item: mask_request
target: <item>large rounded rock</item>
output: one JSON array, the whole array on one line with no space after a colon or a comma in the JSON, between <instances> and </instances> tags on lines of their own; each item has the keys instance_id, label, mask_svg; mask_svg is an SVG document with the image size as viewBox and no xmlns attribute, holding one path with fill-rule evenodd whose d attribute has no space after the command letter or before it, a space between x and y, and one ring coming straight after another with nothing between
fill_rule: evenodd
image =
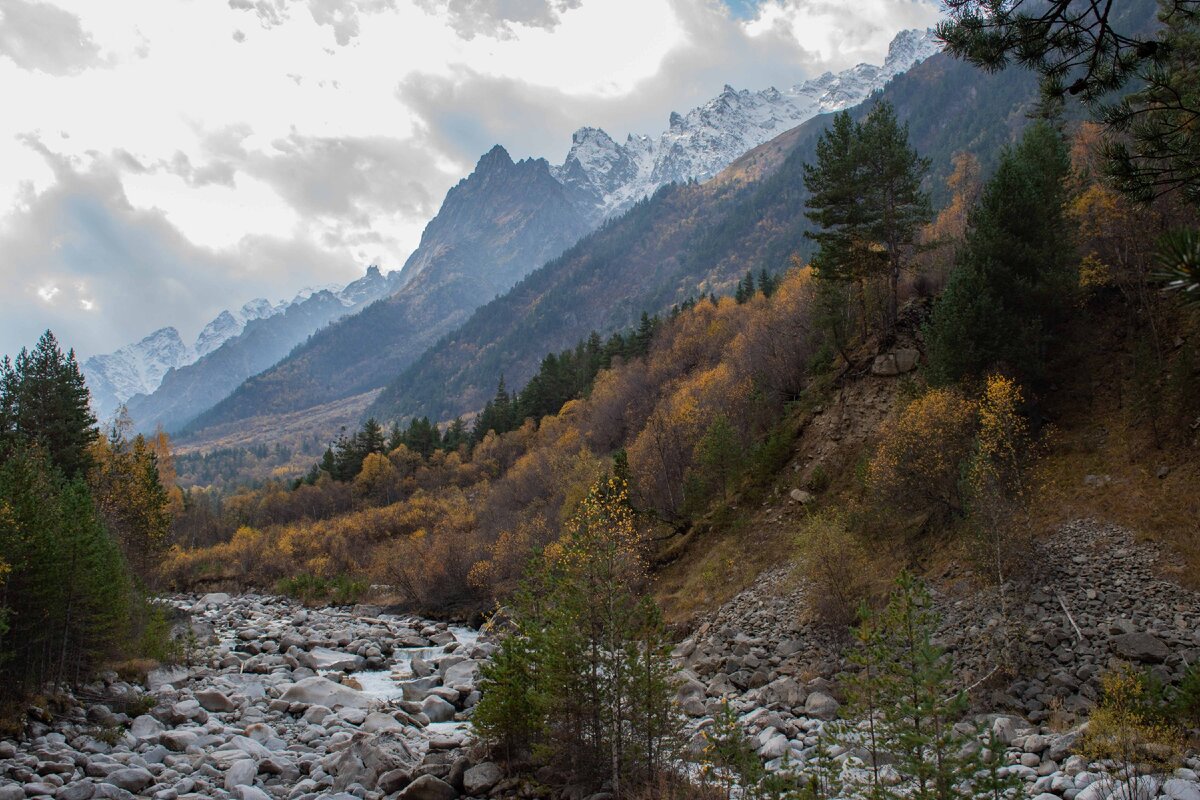
<instances>
[{"instance_id":1,"label":"large rounded rock","mask_svg":"<svg viewBox=\"0 0 1200 800\"><path fill-rule=\"evenodd\" d=\"M804 712L806 716L824 720L830 720L836 717L840 706L837 700L820 691L809 694L805 701Z\"/></svg>"},{"instance_id":2,"label":"large rounded rock","mask_svg":"<svg viewBox=\"0 0 1200 800\"><path fill-rule=\"evenodd\" d=\"M345 671L349 672L361 669L366 664L366 659L361 656L342 652L323 647L315 647L310 651L299 656L298 661L304 666L317 671L328 670Z\"/></svg>"},{"instance_id":3,"label":"large rounded rock","mask_svg":"<svg viewBox=\"0 0 1200 800\"><path fill-rule=\"evenodd\" d=\"M467 795L477 796L485 794L493 788L502 779L502 772L499 766L492 762L484 762L466 770L463 776L463 786Z\"/></svg>"},{"instance_id":4,"label":"large rounded rock","mask_svg":"<svg viewBox=\"0 0 1200 800\"><path fill-rule=\"evenodd\" d=\"M227 713L236 710L237 706L233 701L220 691L215 689L207 689L195 693L195 700L207 711L221 713Z\"/></svg>"},{"instance_id":5,"label":"large rounded rock","mask_svg":"<svg viewBox=\"0 0 1200 800\"><path fill-rule=\"evenodd\" d=\"M398 796L398 800L454 800L459 796L454 788L445 782L431 775L422 775L406 787Z\"/></svg>"},{"instance_id":6,"label":"large rounded rock","mask_svg":"<svg viewBox=\"0 0 1200 800\"><path fill-rule=\"evenodd\" d=\"M224 783L226 790L231 791L236 787L253 785L255 779L258 773L258 764L255 760L242 758L232 764L226 773Z\"/></svg>"},{"instance_id":7,"label":"large rounded rock","mask_svg":"<svg viewBox=\"0 0 1200 800\"><path fill-rule=\"evenodd\" d=\"M344 707L366 709L370 703L370 697L362 692L320 676L313 676L288 686L279 699L292 703L302 703L312 705L320 705L333 709Z\"/></svg>"},{"instance_id":8,"label":"large rounded rock","mask_svg":"<svg viewBox=\"0 0 1200 800\"><path fill-rule=\"evenodd\" d=\"M115 770L107 775L104 781L109 784L131 792L137 792L150 785L154 782L153 776L148 770L134 767Z\"/></svg>"},{"instance_id":9,"label":"large rounded rock","mask_svg":"<svg viewBox=\"0 0 1200 800\"><path fill-rule=\"evenodd\" d=\"M454 719L455 711L454 706L442 698L435 695L430 695L423 702L421 707L423 712L428 717L431 722L446 722Z\"/></svg>"}]
</instances>

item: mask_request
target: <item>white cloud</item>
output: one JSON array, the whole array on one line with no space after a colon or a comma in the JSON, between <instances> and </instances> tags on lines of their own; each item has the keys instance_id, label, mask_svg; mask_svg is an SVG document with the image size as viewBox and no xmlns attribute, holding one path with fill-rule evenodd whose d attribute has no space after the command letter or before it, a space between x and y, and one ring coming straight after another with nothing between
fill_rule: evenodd
<instances>
[{"instance_id":1,"label":"white cloud","mask_svg":"<svg viewBox=\"0 0 1200 800\"><path fill-rule=\"evenodd\" d=\"M579 125L601 125L615 135L662 130L670 110L685 111L715 95L725 83L748 88L793 84L818 72L881 59L895 30L933 21L937 0L767 0L734 16L719 0L128 0L109 4L90 0L3 0L0 27L0 78L6 105L0 128L0 352L11 352L49 324L80 335L74 343L87 353L111 349L166 323L187 331L223 306L238 305L258 293L282 298L305 284L351 279L369 263L399 268L447 191L492 144L501 143L516 157L541 156L560 161ZM57 286L46 301L37 292Z\"/></svg>"}]
</instances>

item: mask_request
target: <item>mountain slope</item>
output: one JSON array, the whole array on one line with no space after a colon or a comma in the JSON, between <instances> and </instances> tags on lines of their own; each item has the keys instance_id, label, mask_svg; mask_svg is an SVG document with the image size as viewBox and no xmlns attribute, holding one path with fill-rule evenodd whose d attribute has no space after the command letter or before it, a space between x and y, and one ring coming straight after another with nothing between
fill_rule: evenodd
<instances>
[{"instance_id":1,"label":"mountain slope","mask_svg":"<svg viewBox=\"0 0 1200 800\"><path fill-rule=\"evenodd\" d=\"M371 266L363 277L342 288L303 291L294 301L271 306L266 300L248 302L238 313L224 312L202 331L195 347L201 357L164 374L159 385L151 391L128 397L127 406L138 430L149 431L160 425L173 432L225 397L247 378L275 364L314 332L366 304L393 291L400 280L396 271L383 276L378 267Z\"/></svg>"},{"instance_id":2,"label":"mountain slope","mask_svg":"<svg viewBox=\"0 0 1200 800\"><path fill-rule=\"evenodd\" d=\"M279 363L251 379L189 426L192 432L264 414L285 413L336 401L381 387L441 336L463 322L475 308L510 288L517 280L579 239L590 227L543 160L514 161L498 146L481 158L473 173L449 192L441 209L425 230L419 247L407 261L401 274L403 283L395 294L320 332Z\"/></svg>"},{"instance_id":3,"label":"mountain slope","mask_svg":"<svg viewBox=\"0 0 1200 800\"><path fill-rule=\"evenodd\" d=\"M661 311L693 294L726 289L748 269L782 270L793 252L809 254L802 164L814 159L816 140L830 119L823 115L786 134L787 156L771 143L742 157L713 182L667 188L578 244L560 259L533 274L507 295L483 307L459 330L445 338L384 389L370 412L384 419L427 414L440 420L478 409L491 394L502 373L510 386L521 386L533 375L544 353L571 346L594 329L604 333L633 324L642 311ZM975 150L987 168L999 143L1012 140L1023 125L1037 97L1035 80L1024 73L987 74L939 54L894 79L881 94L895 105L900 119L909 123L912 145L935 160L929 186L938 190L951 169L950 156L959 149ZM855 108L854 116L865 115L869 103Z\"/></svg>"}]
</instances>

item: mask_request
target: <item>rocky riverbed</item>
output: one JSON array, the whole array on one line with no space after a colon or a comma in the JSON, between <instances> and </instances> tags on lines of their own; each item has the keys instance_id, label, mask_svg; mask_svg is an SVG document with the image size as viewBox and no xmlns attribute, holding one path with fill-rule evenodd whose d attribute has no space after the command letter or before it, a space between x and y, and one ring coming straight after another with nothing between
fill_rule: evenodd
<instances>
[{"instance_id":1,"label":"rocky riverbed","mask_svg":"<svg viewBox=\"0 0 1200 800\"><path fill-rule=\"evenodd\" d=\"M400 797L409 800L448 800L462 796L486 796L502 779L494 764L473 764L467 756L470 739L464 716L479 698L475 685L480 663L495 647L472 630L410 617L385 615L373 608L309 610L282 597L211 595L199 598L175 598L171 602L188 616L199 645L193 665L153 670L145 687L134 686L111 674L77 692L90 703L32 724L27 740L0 744L0 800L34 797L86 800L93 798L236 798L243 800Z\"/></svg>"},{"instance_id":2,"label":"rocky riverbed","mask_svg":"<svg viewBox=\"0 0 1200 800\"><path fill-rule=\"evenodd\" d=\"M366 607L309 609L282 597L213 595L170 599L199 643L190 666L157 669L138 687L111 674L79 690L63 712L39 711L23 740L0 742L0 800L30 797L279 800L310 798L441 800L532 796L472 745L469 723L479 669L496 645L476 631ZM976 683L976 723L1006 747L1006 772L1025 782L1026 796L1042 800L1200 800L1200 759L1190 752L1177 772L1145 781L1137 798L1124 797L1099 769L1073 753L1081 723L1097 702L1099 674L1119 660L1154 670L1168 682L1200 658L1200 596L1156 576L1159 552L1119 528L1082 520L1071 523L1028 554L1039 567L1006 588L1007 619L1000 620L996 592L951 576L937 582L935 600L945 622L940 637L964 682ZM795 767L813 756L825 724L844 713L839 678L845 668L845 640L802 617L805 588L783 569L768 572L684 639L673 652L681 675L679 696L694 751L723 703L731 704L769 769ZM848 778L865 778L864 752L850 747L837 752Z\"/></svg>"}]
</instances>

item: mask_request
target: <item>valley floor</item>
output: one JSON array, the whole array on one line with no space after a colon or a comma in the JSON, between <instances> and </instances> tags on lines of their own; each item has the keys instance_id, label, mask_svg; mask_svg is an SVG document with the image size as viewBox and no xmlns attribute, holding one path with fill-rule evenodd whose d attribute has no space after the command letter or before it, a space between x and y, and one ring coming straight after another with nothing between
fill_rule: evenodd
<instances>
[{"instance_id":1,"label":"valley floor","mask_svg":"<svg viewBox=\"0 0 1200 800\"><path fill-rule=\"evenodd\" d=\"M193 664L151 671L142 702L138 688L112 675L77 692L87 705L31 723L27 739L0 743L0 800L45 796L73 800L132 797L273 799L517 797L525 790L471 746L469 722L479 664L494 648L486 634L361 606L350 609L306 609L283 597L212 595L172 599L198 637L215 643L198 651ZM963 572L949 569L932 581L942 625L939 642L950 652L959 684L970 686L978 721L1007 747L1005 771L1024 781L1026 795L1044 800L1108 800L1117 787L1074 751L1081 724L1098 701L1100 674L1120 660L1151 669L1167 682L1200 658L1200 595L1164 579L1161 552L1118 527L1088 519L1066 524L1026 554L1029 571L1006 587L1007 622L1001 619L999 591L982 587ZM769 769L811 760L822 726L845 710L838 675L845 669L845 638L802 618L805 589L783 565L768 570L702 622L674 650L682 681L679 696L695 753L721 704L728 701ZM1179 770L1144 782L1145 799L1198 800L1200 760L1192 750ZM842 752L844 776L851 780L867 775L859 751Z\"/></svg>"}]
</instances>

